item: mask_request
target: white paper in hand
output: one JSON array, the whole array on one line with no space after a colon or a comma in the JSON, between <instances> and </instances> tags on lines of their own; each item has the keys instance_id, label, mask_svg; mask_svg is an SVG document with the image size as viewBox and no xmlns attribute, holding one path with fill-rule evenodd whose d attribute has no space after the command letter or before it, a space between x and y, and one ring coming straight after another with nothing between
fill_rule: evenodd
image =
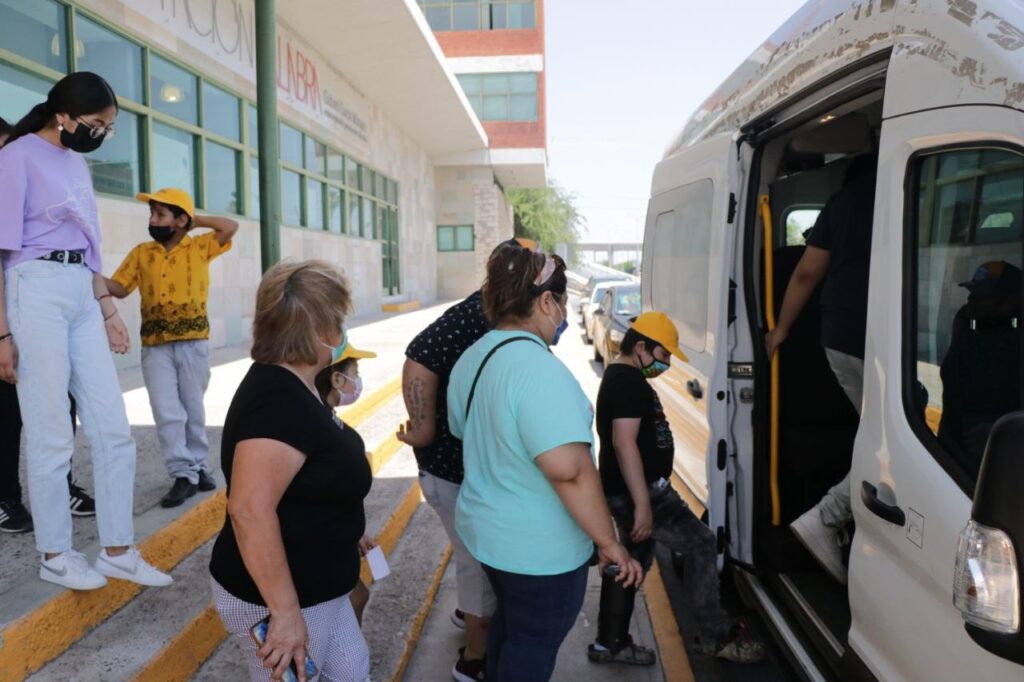
<instances>
[{"instance_id":1,"label":"white paper in hand","mask_svg":"<svg viewBox=\"0 0 1024 682\"><path fill-rule=\"evenodd\" d=\"M366 558L370 568L373 579L377 581L387 577L391 572L384 554L380 546L375 547L366 554Z\"/></svg>"}]
</instances>

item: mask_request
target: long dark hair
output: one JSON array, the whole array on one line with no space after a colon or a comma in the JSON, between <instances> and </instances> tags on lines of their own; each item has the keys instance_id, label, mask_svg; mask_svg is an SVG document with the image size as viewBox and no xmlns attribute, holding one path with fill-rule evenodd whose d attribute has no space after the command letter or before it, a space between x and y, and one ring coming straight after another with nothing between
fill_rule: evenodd
<instances>
[{"instance_id":1,"label":"long dark hair","mask_svg":"<svg viewBox=\"0 0 1024 682\"><path fill-rule=\"evenodd\" d=\"M25 135L38 132L47 126L56 113L65 113L74 118L99 112L111 106L117 107L117 100L114 92L104 78L92 72L81 71L69 74L56 83L49 92L46 101L36 105L16 124L7 142L8 144Z\"/></svg>"}]
</instances>

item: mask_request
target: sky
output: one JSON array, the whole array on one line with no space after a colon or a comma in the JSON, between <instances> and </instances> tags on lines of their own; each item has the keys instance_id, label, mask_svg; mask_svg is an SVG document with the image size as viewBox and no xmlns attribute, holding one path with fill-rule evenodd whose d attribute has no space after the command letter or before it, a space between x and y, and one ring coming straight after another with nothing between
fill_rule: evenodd
<instances>
[{"instance_id":1,"label":"sky","mask_svg":"<svg viewBox=\"0 0 1024 682\"><path fill-rule=\"evenodd\" d=\"M545 0L549 180L576 195L576 203L587 222L581 241L641 242L652 171L670 142L693 112L769 35L804 4L803 0Z\"/></svg>"}]
</instances>

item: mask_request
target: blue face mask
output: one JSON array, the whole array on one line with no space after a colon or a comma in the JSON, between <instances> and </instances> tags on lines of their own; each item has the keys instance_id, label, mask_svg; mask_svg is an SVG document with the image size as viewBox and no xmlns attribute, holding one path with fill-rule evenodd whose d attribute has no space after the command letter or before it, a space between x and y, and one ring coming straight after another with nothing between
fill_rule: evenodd
<instances>
[{"instance_id":1,"label":"blue face mask","mask_svg":"<svg viewBox=\"0 0 1024 682\"><path fill-rule=\"evenodd\" d=\"M349 344L347 334L347 332L343 332L343 339L341 344L337 346L331 346L324 343L323 346L331 350L331 360L329 364L332 365L338 362L342 357L347 349Z\"/></svg>"},{"instance_id":2,"label":"blue face mask","mask_svg":"<svg viewBox=\"0 0 1024 682\"><path fill-rule=\"evenodd\" d=\"M558 342L563 333L568 329L568 323L567 314L562 318L561 322L556 324L552 318L548 317L549 323L550 321L555 328L555 333L550 345L552 346L557 345Z\"/></svg>"}]
</instances>

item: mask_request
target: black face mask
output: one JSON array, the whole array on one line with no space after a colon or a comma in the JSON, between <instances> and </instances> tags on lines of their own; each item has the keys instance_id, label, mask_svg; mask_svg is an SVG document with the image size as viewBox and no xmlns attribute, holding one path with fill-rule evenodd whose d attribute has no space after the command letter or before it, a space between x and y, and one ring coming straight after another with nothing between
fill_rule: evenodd
<instances>
[{"instance_id":1,"label":"black face mask","mask_svg":"<svg viewBox=\"0 0 1024 682\"><path fill-rule=\"evenodd\" d=\"M170 240L173 236L174 228L167 226L149 226L149 234L154 240L162 244Z\"/></svg>"},{"instance_id":2,"label":"black face mask","mask_svg":"<svg viewBox=\"0 0 1024 682\"><path fill-rule=\"evenodd\" d=\"M106 137L104 135L93 139L90 135L91 131L89 127L79 122L74 133L69 132L66 128L62 128L60 132L60 141L62 145L78 153L85 154L94 151L100 147Z\"/></svg>"}]
</instances>

